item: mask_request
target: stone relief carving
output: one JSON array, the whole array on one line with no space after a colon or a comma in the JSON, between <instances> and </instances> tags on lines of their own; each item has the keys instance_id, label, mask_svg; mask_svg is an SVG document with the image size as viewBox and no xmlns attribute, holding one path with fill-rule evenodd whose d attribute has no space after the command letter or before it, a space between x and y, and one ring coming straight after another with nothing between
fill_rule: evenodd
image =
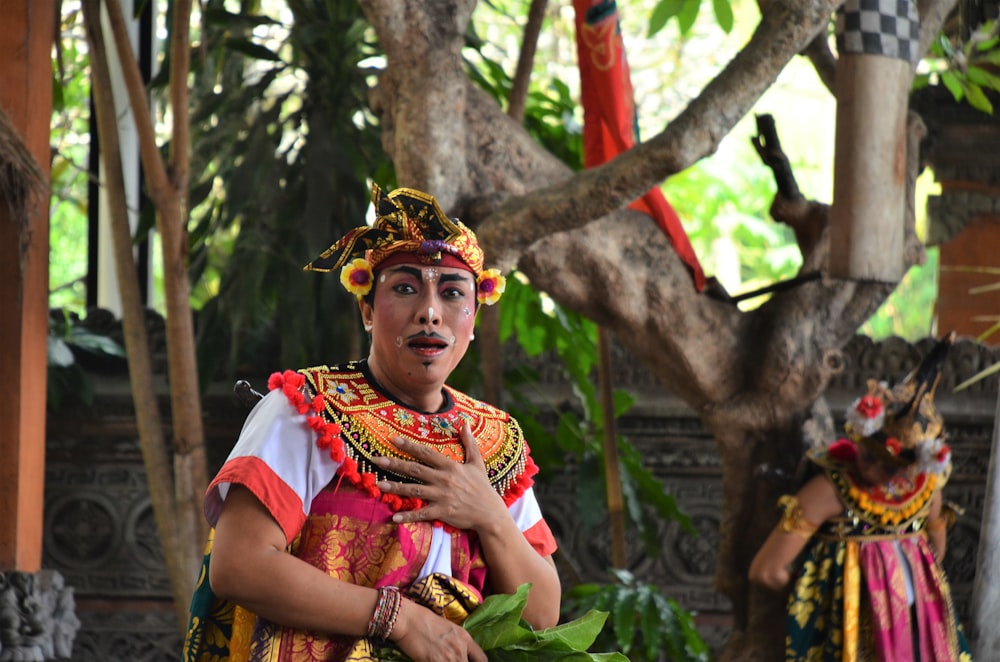
<instances>
[{"instance_id":1,"label":"stone relief carving","mask_svg":"<svg viewBox=\"0 0 1000 662\"><path fill-rule=\"evenodd\" d=\"M72 654L73 644L80 622L75 613L74 590L65 584L63 577L57 571L45 570L38 573L14 572L0 573L0 662L41 662L58 658L69 658Z\"/></svg>"}]
</instances>

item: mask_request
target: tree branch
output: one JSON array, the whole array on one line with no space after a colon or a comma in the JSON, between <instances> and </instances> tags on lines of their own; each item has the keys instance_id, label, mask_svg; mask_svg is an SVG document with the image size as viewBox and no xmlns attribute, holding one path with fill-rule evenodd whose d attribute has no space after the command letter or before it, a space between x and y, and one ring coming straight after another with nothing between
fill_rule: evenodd
<instances>
[{"instance_id":1,"label":"tree branch","mask_svg":"<svg viewBox=\"0 0 1000 662\"><path fill-rule=\"evenodd\" d=\"M518 61L509 99L508 115L520 124L523 120L529 83L539 36L547 5L547 0L532 0L524 32Z\"/></svg>"},{"instance_id":2,"label":"tree branch","mask_svg":"<svg viewBox=\"0 0 1000 662\"><path fill-rule=\"evenodd\" d=\"M532 191L501 206L480 233L482 241L495 249L502 265L516 264L518 255L547 234L573 229L625 206L659 183L715 151L722 139L749 110L792 58L802 50L826 24L832 10L839 2L832 0L813 0L807 3L788 0L777 4L766 13L749 43L682 113L662 132L650 140L631 149L604 165L577 173L569 180Z\"/></svg>"}]
</instances>

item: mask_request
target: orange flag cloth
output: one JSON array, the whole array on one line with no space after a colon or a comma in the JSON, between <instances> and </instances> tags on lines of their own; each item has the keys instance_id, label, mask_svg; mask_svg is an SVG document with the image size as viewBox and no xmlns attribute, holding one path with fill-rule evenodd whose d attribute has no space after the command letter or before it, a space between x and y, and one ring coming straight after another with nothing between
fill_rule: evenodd
<instances>
[{"instance_id":1,"label":"orange flag cloth","mask_svg":"<svg viewBox=\"0 0 1000 662\"><path fill-rule=\"evenodd\" d=\"M633 92L619 24L616 2L603 0L574 0L578 62L581 79L581 93L584 116L583 139L585 167L590 168L602 164L634 146L638 141ZM678 216L657 186L628 206L652 217L668 238L676 251L691 273L697 291L702 291L705 285L705 275Z\"/></svg>"}]
</instances>

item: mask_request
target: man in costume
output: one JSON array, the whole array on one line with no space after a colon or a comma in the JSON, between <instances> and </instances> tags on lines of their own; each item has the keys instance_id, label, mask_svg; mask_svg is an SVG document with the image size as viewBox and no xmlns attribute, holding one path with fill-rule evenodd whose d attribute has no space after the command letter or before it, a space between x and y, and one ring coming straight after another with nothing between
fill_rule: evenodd
<instances>
[{"instance_id":1,"label":"man in costume","mask_svg":"<svg viewBox=\"0 0 1000 662\"><path fill-rule=\"evenodd\" d=\"M932 401L942 365L955 334L938 342L917 368L891 389L885 382L869 381L867 394L853 402L846 415L847 437L807 453L816 474L796 493L779 499L784 514L751 563L750 580L778 591L791 585L786 626L786 659L818 661L964 662L972 659L957 619L948 584L939 562L945 552L946 526L953 516L942 504L942 491L951 471L951 451L945 443L943 421Z\"/></svg>"},{"instance_id":2,"label":"man in costume","mask_svg":"<svg viewBox=\"0 0 1000 662\"><path fill-rule=\"evenodd\" d=\"M518 424L510 415L444 384L472 341L478 303L493 304L502 294L505 279L495 270L483 270L483 254L471 229L445 215L433 197L413 189L398 189L387 195L375 186L372 196L377 221L349 232L304 269L324 272L340 269L341 283L357 297L371 347L368 359L331 367L322 366L272 375L268 393L249 414L236 446L209 488L204 507L214 535L193 602L184 660L374 660L393 647L415 660L486 660L485 654L459 625L488 593L513 593L521 584L532 584L522 617L538 630L558 623L561 586L551 556L557 546L534 497L532 476L537 472Z\"/></svg>"}]
</instances>

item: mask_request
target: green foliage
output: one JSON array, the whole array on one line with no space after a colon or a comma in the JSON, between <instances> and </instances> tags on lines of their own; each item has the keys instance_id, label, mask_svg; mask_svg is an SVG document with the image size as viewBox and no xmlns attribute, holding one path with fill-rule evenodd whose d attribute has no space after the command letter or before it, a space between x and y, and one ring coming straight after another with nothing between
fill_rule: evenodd
<instances>
[{"instance_id":1,"label":"green foliage","mask_svg":"<svg viewBox=\"0 0 1000 662\"><path fill-rule=\"evenodd\" d=\"M590 610L608 612L612 615L596 642L596 647L620 650L635 662L658 661L663 653L672 661L706 661L710 659L709 649L696 630L690 615L673 600L663 595L655 586L637 581L630 571L612 570L618 583L603 585L588 584L574 587L564 595L563 613L570 616Z\"/></svg>"},{"instance_id":2,"label":"green foliage","mask_svg":"<svg viewBox=\"0 0 1000 662\"><path fill-rule=\"evenodd\" d=\"M686 36L691 32L699 13L703 0L659 0L653 9L650 17L647 36L652 37L664 28L670 19L675 19L682 36ZM734 15L730 0L711 0L713 14L720 28L728 34L732 31L734 24Z\"/></svg>"},{"instance_id":3,"label":"green foliage","mask_svg":"<svg viewBox=\"0 0 1000 662\"><path fill-rule=\"evenodd\" d=\"M583 526L594 531L606 520L607 512L603 449L604 419L594 376L598 358L596 325L583 317L562 308L530 286L517 274L511 274L500 309L499 330L501 342L514 337L528 357L537 357L545 353L555 354L571 388L575 404L569 407L552 401L553 394L539 389L537 372L525 362L516 362L505 375L505 383L512 399L511 410L521 424L528 439L551 439L554 443L533 445L532 452L537 463L544 468L549 480L553 480L558 470L566 467L566 459L571 457L577 473L575 498ZM658 556L662 543L659 525L663 520L676 520L690 533L695 533L687 518L679 509L674 498L643 464L641 455L627 439L619 435L617 439L624 500L629 521L650 556ZM615 416L621 416L634 404L634 398L624 390L614 392Z\"/></svg>"},{"instance_id":4,"label":"green foliage","mask_svg":"<svg viewBox=\"0 0 1000 662\"><path fill-rule=\"evenodd\" d=\"M535 140L572 169L580 170L583 163L582 128L573 118L578 109L578 103L568 85L557 77L532 75L526 99L523 127ZM511 77L500 63L488 57L483 48L484 43L475 32L475 24L471 23L466 38L467 53L463 55L467 73L473 82L503 105L509 97L513 82Z\"/></svg>"},{"instance_id":5,"label":"green foliage","mask_svg":"<svg viewBox=\"0 0 1000 662\"><path fill-rule=\"evenodd\" d=\"M939 260L939 251L937 247L927 248L927 260L925 264L912 267L903 278L900 283L879 309L861 328L861 332L877 341L893 336L915 340L933 335L931 324L932 320L931 315L937 295L937 276Z\"/></svg>"},{"instance_id":6,"label":"green foliage","mask_svg":"<svg viewBox=\"0 0 1000 662\"><path fill-rule=\"evenodd\" d=\"M228 11L223 0L212 0L204 7L201 45L193 62L194 81L191 243L191 270L196 308L200 308L198 350L203 380L248 370L259 372L316 362L319 350L325 363L346 360L351 338L357 338L356 304L332 276L309 274L290 284L288 279L345 231L364 222L369 194L368 176L385 185L392 182L392 168L381 149L379 133L367 106L364 59L380 55L355 0L288 0L295 22L289 27L260 11L260 3L245 3L239 13Z\"/></svg>"},{"instance_id":7,"label":"green foliage","mask_svg":"<svg viewBox=\"0 0 1000 662\"><path fill-rule=\"evenodd\" d=\"M628 658L620 653L588 653L604 624L608 614L591 610L573 621L549 628L534 631L521 617L526 604L530 584L523 584L512 595L498 594L488 596L462 625L486 653L490 662L546 662L553 661L576 662L628 662ZM394 647L385 647L375 652L379 660L406 660L410 659Z\"/></svg>"},{"instance_id":8,"label":"green foliage","mask_svg":"<svg viewBox=\"0 0 1000 662\"><path fill-rule=\"evenodd\" d=\"M1000 24L995 19L983 23L965 40L942 33L931 45L929 55L923 60L926 70L914 78L914 89L919 89L938 81L948 89L956 101L967 101L972 107L989 114L993 115L993 104L987 92L1000 92L1000 78L997 74L1000 69Z\"/></svg>"},{"instance_id":9,"label":"green foliage","mask_svg":"<svg viewBox=\"0 0 1000 662\"><path fill-rule=\"evenodd\" d=\"M747 149L727 163L711 157L670 178L665 195L684 221L689 237L707 273L716 275L732 295L793 277L801 266L801 256L791 228L770 219L769 209L775 193L773 174Z\"/></svg>"},{"instance_id":10,"label":"green foliage","mask_svg":"<svg viewBox=\"0 0 1000 662\"><path fill-rule=\"evenodd\" d=\"M69 401L75 400L87 405L92 404L94 395L93 381L85 364L89 361L119 362L124 366L125 352L119 343L105 335L96 333L86 328L75 313L65 309L55 309L50 313L47 346L48 379L47 386L47 406L49 410L56 411Z\"/></svg>"},{"instance_id":11,"label":"green foliage","mask_svg":"<svg viewBox=\"0 0 1000 662\"><path fill-rule=\"evenodd\" d=\"M51 165L49 222L50 228L49 280L50 284L49 305L82 313L86 307L85 279L87 271L88 212L89 103L90 89L89 56L86 50L79 9L67 6L61 19L61 32L68 37L62 40L53 63L53 113L51 127L52 160Z\"/></svg>"}]
</instances>

